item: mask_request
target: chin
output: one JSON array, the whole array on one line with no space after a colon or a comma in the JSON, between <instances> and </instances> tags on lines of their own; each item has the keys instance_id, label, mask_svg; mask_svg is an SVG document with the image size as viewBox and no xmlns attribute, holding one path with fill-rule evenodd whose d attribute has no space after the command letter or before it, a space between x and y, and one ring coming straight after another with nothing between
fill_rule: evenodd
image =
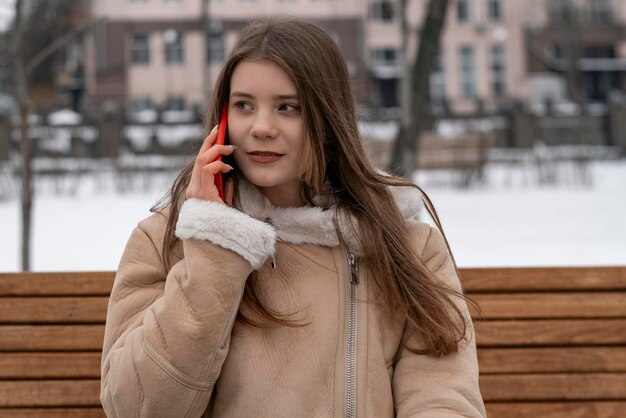
<instances>
[{"instance_id":1,"label":"chin","mask_svg":"<svg viewBox=\"0 0 626 418\"><path fill-rule=\"evenodd\" d=\"M244 175L248 181L258 187L270 187L275 186L280 183L280 179L276 178L272 176L260 175L250 174L244 173Z\"/></svg>"}]
</instances>

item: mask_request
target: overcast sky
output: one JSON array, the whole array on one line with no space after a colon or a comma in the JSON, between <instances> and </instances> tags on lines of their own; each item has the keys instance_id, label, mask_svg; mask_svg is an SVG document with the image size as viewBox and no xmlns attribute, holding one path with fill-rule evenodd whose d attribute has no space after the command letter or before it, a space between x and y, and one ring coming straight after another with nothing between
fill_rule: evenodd
<instances>
[{"instance_id":1,"label":"overcast sky","mask_svg":"<svg viewBox=\"0 0 626 418\"><path fill-rule=\"evenodd\" d=\"M0 0L0 32L6 31L9 27L9 25L13 17L14 9L14 0Z\"/></svg>"}]
</instances>

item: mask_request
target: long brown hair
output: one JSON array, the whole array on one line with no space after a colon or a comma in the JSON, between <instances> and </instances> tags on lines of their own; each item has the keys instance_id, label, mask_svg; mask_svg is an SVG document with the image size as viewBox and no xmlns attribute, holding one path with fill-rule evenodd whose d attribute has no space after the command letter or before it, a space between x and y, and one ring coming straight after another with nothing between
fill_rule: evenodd
<instances>
[{"instance_id":1,"label":"long brown hair","mask_svg":"<svg viewBox=\"0 0 626 418\"><path fill-rule=\"evenodd\" d=\"M417 187L426 197L426 207L442 230L436 213L422 189L405 179L383 173L372 166L363 148L358 131L355 105L346 64L338 47L329 35L317 25L299 19L283 17L254 21L244 29L223 67L216 83L206 125L207 129L217 124L220 108L229 101L231 77L236 66L244 60L269 60L283 69L293 80L298 90L307 143L301 174L301 196L310 205L314 196L331 192L337 203L337 213L353 216L358 222L363 256L384 297L391 317L401 310L410 326L420 333L423 348L408 347L414 351L434 355L448 354L456 351L461 340L466 339L467 321L454 299L463 295L436 282L433 275L416 256L406 236L403 217L387 187L400 186ZM178 243L175 226L193 166L192 160L176 178L169 195L152 209L158 211L169 208L163 251L166 265L170 266L170 254ZM256 293L256 272L253 272L246 283L243 305L259 316L279 325L296 326L285 313L275 312L263 306ZM263 326L259 322L245 316L239 318L248 324ZM237 184L238 174L230 174L224 179ZM233 158L228 162L236 168L230 173L240 173Z\"/></svg>"}]
</instances>

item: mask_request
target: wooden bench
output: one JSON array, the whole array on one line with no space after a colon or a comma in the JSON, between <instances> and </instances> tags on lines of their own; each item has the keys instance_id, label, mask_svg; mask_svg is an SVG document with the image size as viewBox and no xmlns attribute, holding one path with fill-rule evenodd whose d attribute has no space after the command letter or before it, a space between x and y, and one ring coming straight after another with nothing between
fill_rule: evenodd
<instances>
[{"instance_id":1,"label":"wooden bench","mask_svg":"<svg viewBox=\"0 0 626 418\"><path fill-rule=\"evenodd\" d=\"M483 319L476 321L482 391L490 418L540 417L545 418L620 418L626 416L626 266L598 268L514 268L460 269L465 291L481 306ZM0 273L0 417L40 417L45 418L104 417L99 402L100 358L108 296L111 290L114 273Z\"/></svg>"},{"instance_id":2,"label":"wooden bench","mask_svg":"<svg viewBox=\"0 0 626 418\"><path fill-rule=\"evenodd\" d=\"M468 133L452 138L445 138L432 132L423 132L420 139L416 165L419 170L445 170L458 174L457 184L466 188L471 183L482 179L484 168L488 161L489 151L495 143L495 136L494 132L486 133ZM393 141L386 141L363 138L365 149L372 162L378 167L385 169L390 161L394 145Z\"/></svg>"}]
</instances>

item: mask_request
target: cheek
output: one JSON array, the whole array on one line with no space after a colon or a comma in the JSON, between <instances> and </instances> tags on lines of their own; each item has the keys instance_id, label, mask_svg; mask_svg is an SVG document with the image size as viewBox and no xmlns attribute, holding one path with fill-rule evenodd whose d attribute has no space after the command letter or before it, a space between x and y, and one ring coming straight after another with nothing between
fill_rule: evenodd
<instances>
[{"instance_id":1,"label":"cheek","mask_svg":"<svg viewBox=\"0 0 626 418\"><path fill-rule=\"evenodd\" d=\"M240 145L241 143L241 139L242 137L240 124L235 123L231 124L230 122L230 118L229 117L228 128L228 142L231 144L236 145Z\"/></svg>"},{"instance_id":2,"label":"cheek","mask_svg":"<svg viewBox=\"0 0 626 418\"><path fill-rule=\"evenodd\" d=\"M301 123L299 127L298 126L297 142L296 146L299 150L301 154L305 152L304 151L306 147L306 135L303 122Z\"/></svg>"}]
</instances>

